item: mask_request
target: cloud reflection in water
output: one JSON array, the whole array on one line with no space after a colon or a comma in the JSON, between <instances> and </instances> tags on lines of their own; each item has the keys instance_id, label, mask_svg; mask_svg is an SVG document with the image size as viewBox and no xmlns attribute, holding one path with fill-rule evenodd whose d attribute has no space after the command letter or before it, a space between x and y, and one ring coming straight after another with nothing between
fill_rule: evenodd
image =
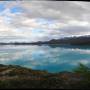
<instances>
[{"instance_id":1,"label":"cloud reflection in water","mask_svg":"<svg viewBox=\"0 0 90 90\"><path fill-rule=\"evenodd\" d=\"M89 59L90 61L90 49L82 48L66 48L57 46L53 48L54 47L48 46L1 46L0 49L0 63L3 64L12 64L19 65L27 67L34 69L45 70L47 70L51 72L57 72L65 70L71 70L77 66L80 62L86 65L89 65L90 64Z\"/></svg>"}]
</instances>

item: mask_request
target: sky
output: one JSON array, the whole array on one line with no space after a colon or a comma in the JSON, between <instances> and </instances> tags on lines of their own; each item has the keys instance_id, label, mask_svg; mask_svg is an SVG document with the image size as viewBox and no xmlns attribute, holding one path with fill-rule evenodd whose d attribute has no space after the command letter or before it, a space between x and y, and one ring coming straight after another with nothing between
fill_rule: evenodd
<instances>
[{"instance_id":1,"label":"sky","mask_svg":"<svg viewBox=\"0 0 90 90\"><path fill-rule=\"evenodd\" d=\"M0 42L16 42L14 41L23 42L42 41L46 41L48 40L61 38L66 37L78 36L85 35L90 35L90 2L76 1L51 1L39 0L41 1L35 0L18 0L14 1L0 1Z\"/></svg>"}]
</instances>

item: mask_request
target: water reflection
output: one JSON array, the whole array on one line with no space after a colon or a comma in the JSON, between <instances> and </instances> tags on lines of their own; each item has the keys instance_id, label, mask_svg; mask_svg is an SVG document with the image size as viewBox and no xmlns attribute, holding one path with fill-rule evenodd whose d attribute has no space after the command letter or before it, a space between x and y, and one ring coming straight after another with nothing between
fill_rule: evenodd
<instances>
[{"instance_id":1,"label":"water reflection","mask_svg":"<svg viewBox=\"0 0 90 90\"><path fill-rule=\"evenodd\" d=\"M33 69L44 70L48 70L50 72L58 72L62 71L71 70L77 66L79 64L77 63L82 63L86 65L89 65L90 64L89 59L90 61L90 47L88 46L66 46L54 45L50 46L52 45L46 46L48 45L39 46L36 45L32 46L0 46L0 64L9 64L20 65L26 67L32 68Z\"/></svg>"}]
</instances>

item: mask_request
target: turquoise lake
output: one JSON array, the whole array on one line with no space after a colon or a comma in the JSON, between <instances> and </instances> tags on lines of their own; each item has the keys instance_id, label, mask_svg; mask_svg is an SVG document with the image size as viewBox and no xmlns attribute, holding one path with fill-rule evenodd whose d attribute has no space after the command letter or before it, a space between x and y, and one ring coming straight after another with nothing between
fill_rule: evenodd
<instances>
[{"instance_id":1,"label":"turquoise lake","mask_svg":"<svg viewBox=\"0 0 90 90\"><path fill-rule=\"evenodd\" d=\"M0 64L11 65L18 65L30 68L37 70L47 70L49 72L54 72L52 73L56 72L67 71L71 71L78 66L79 62L80 63L84 64L88 66L90 65L90 46L68 46L52 45L51 46L45 45L40 46L36 45L29 45L23 46L25 45L20 46L19 44L19 46L9 45L1 45L0 48Z\"/></svg>"}]
</instances>

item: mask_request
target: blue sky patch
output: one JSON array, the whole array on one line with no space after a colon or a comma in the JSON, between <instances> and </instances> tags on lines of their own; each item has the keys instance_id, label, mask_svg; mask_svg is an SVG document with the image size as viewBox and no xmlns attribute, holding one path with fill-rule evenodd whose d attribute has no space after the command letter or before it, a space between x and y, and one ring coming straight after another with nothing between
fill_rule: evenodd
<instances>
[{"instance_id":1,"label":"blue sky patch","mask_svg":"<svg viewBox=\"0 0 90 90\"><path fill-rule=\"evenodd\" d=\"M24 10L20 7L16 7L18 6L11 8L11 13L19 13L17 12L22 13L23 11Z\"/></svg>"},{"instance_id":2,"label":"blue sky patch","mask_svg":"<svg viewBox=\"0 0 90 90\"><path fill-rule=\"evenodd\" d=\"M5 5L1 3L0 6L0 12L4 10L5 9Z\"/></svg>"},{"instance_id":3,"label":"blue sky patch","mask_svg":"<svg viewBox=\"0 0 90 90\"><path fill-rule=\"evenodd\" d=\"M42 29L34 29L33 28L32 33L44 33L44 30Z\"/></svg>"}]
</instances>

